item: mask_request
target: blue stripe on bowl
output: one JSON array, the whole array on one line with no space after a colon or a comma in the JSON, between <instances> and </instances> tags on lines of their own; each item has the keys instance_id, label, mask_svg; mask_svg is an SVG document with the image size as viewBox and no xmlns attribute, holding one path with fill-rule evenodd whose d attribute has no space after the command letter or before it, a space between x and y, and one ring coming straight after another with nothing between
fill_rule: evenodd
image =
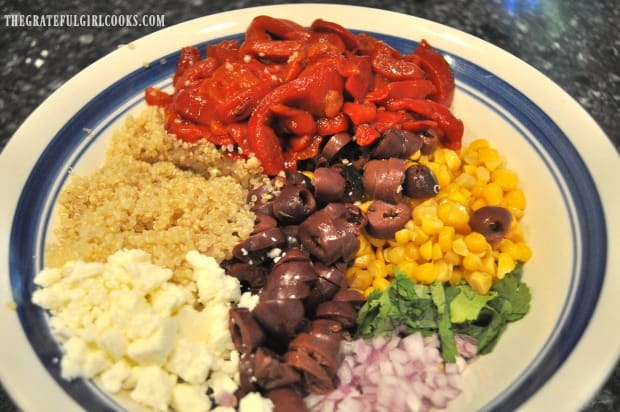
<instances>
[{"instance_id":1,"label":"blue stripe on bowl","mask_svg":"<svg viewBox=\"0 0 620 412\"><path fill-rule=\"evenodd\" d=\"M501 79L470 62L450 53L454 63L453 67L460 91L467 93L500 115L520 133L543 160L559 186L565 201L573 235L574 261L569 292L561 314L550 337L536 358L512 384L485 406L485 410L513 410L534 394L558 369L570 353L582 335L596 305L604 278L607 249L606 229L601 201L593 181L585 164L566 136L546 114L525 96ZM179 53L174 53L151 63L148 67L137 70L105 89L72 117L53 139L37 161L22 191L14 217L10 238L9 265L13 297L18 306L17 312L24 330L34 350L56 382L85 409L101 411L116 410L120 407L92 384L81 380L67 382L60 378L59 363L60 351L49 330L45 313L29 301L34 287L32 280L43 266L44 243L54 203L67 176L67 170L77 163L90 146L114 121L140 102L143 88L163 81L171 76L178 61ZM405 53L413 50L418 43L409 40L381 34L371 33ZM99 130L88 135L83 129ZM217 43L225 38L221 38L207 43ZM241 39L241 35L225 37ZM126 108L117 113L119 107Z\"/></svg>"}]
</instances>

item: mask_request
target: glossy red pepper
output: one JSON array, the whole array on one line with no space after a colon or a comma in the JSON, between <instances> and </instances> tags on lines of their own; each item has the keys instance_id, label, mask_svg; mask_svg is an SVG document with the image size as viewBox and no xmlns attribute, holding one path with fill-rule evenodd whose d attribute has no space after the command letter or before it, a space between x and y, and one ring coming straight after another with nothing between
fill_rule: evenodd
<instances>
[{"instance_id":1,"label":"glossy red pepper","mask_svg":"<svg viewBox=\"0 0 620 412\"><path fill-rule=\"evenodd\" d=\"M145 99L147 104L151 105L160 106L164 106L169 104L173 101L172 96L165 92L164 92L157 88L153 87L147 87L145 90Z\"/></svg>"},{"instance_id":2,"label":"glossy red pepper","mask_svg":"<svg viewBox=\"0 0 620 412\"><path fill-rule=\"evenodd\" d=\"M182 48L180 54L179 59L173 80L172 82L176 84L177 79L190 67L200 60L200 52L197 47L186 47Z\"/></svg>"},{"instance_id":3,"label":"glossy red pepper","mask_svg":"<svg viewBox=\"0 0 620 412\"><path fill-rule=\"evenodd\" d=\"M369 123L375 120L377 113L377 109L375 104L369 102L363 103L346 102L343 106L343 111L351 120L354 125L358 125L364 123Z\"/></svg>"},{"instance_id":4,"label":"glossy red pepper","mask_svg":"<svg viewBox=\"0 0 620 412\"><path fill-rule=\"evenodd\" d=\"M420 66L425 70L427 77L435 86L436 90L431 99L446 106L450 106L452 102L455 88L455 81L453 73L450 66L444 57L438 52L430 46L426 40L422 40L416 49L413 55L419 58Z\"/></svg>"},{"instance_id":5,"label":"glossy red pepper","mask_svg":"<svg viewBox=\"0 0 620 412\"><path fill-rule=\"evenodd\" d=\"M442 140L442 144L451 149L460 149L464 128L463 122L455 117L445 105L429 100L419 100L408 98L401 98L388 101L387 106L389 110L408 110L429 119L436 121L439 127L444 133Z\"/></svg>"},{"instance_id":6,"label":"glossy red pepper","mask_svg":"<svg viewBox=\"0 0 620 412\"><path fill-rule=\"evenodd\" d=\"M391 82L380 88L374 90L366 95L366 100L373 102L381 102L383 103L389 99L407 97L415 99L425 99L431 94L435 93L436 89L434 85L431 81L423 79L418 79L414 80L408 80Z\"/></svg>"},{"instance_id":7,"label":"glossy red pepper","mask_svg":"<svg viewBox=\"0 0 620 412\"><path fill-rule=\"evenodd\" d=\"M373 77L370 56L353 56L347 59L357 67L357 73L348 76L345 83L345 90L351 95L355 102L363 102L367 93L370 89Z\"/></svg>"},{"instance_id":8,"label":"glossy red pepper","mask_svg":"<svg viewBox=\"0 0 620 412\"><path fill-rule=\"evenodd\" d=\"M319 117L334 117L329 115L335 111L338 104L336 94L342 96L343 80L338 73L336 62L332 59L324 59L311 66L301 73L299 77L274 89L261 100L255 109L248 122L248 141L250 147L262 164L264 171L269 175L274 175L285 168L285 159L282 142L271 125L274 115L271 107L277 104L283 104L293 106ZM343 100L340 96L340 107ZM338 106L336 114L341 110Z\"/></svg>"},{"instance_id":9,"label":"glossy red pepper","mask_svg":"<svg viewBox=\"0 0 620 412\"><path fill-rule=\"evenodd\" d=\"M372 66L375 71L388 79L393 81L417 79L423 79L426 73L415 63L402 57L396 50L381 42L377 42L374 50L372 54Z\"/></svg>"}]
</instances>

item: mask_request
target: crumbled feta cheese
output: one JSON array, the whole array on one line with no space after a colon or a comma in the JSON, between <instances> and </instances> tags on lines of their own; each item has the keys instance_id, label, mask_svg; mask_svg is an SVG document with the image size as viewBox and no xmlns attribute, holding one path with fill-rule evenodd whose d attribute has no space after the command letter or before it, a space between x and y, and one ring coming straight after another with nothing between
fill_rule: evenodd
<instances>
[{"instance_id":1,"label":"crumbled feta cheese","mask_svg":"<svg viewBox=\"0 0 620 412\"><path fill-rule=\"evenodd\" d=\"M33 293L32 302L51 312L49 323L53 334L59 340L64 354L60 361L63 379L92 378L108 393L128 394L135 402L155 410L187 412L212 410L224 412L236 410L230 406L239 383L239 353L235 350L229 330L229 310L234 305L252 309L259 298L248 293L241 295L238 279L228 276L214 259L194 251L185 256L192 267L195 284L179 285L171 282L172 272L152 263L149 253L138 250L122 250L109 257L106 263L70 262L58 269L44 269L34 279L39 288ZM214 409L207 394L208 386L213 392L213 398L221 404ZM245 403L251 405L257 401L252 397ZM199 301L201 308L195 309Z\"/></svg>"},{"instance_id":2,"label":"crumbled feta cheese","mask_svg":"<svg viewBox=\"0 0 620 412\"><path fill-rule=\"evenodd\" d=\"M200 384L205 382L214 362L214 356L205 343L197 342L182 338L178 342L174 351L169 358L166 364L166 369L182 378L185 381L192 384Z\"/></svg>"},{"instance_id":3,"label":"crumbled feta cheese","mask_svg":"<svg viewBox=\"0 0 620 412\"><path fill-rule=\"evenodd\" d=\"M203 412L211 410L211 402L206 393L206 388L202 386L179 383L172 388L171 405L174 410L178 412Z\"/></svg>"},{"instance_id":4,"label":"crumbled feta cheese","mask_svg":"<svg viewBox=\"0 0 620 412\"><path fill-rule=\"evenodd\" d=\"M259 393L255 392L251 392L244 396L239 402L239 412L270 412L273 410L274 406L273 402L270 399L262 397Z\"/></svg>"},{"instance_id":5,"label":"crumbled feta cheese","mask_svg":"<svg viewBox=\"0 0 620 412\"><path fill-rule=\"evenodd\" d=\"M137 367L137 380L134 388L129 395L135 401L159 411L168 411L168 407L173 387L176 383L176 377L167 373L157 366L153 366Z\"/></svg>"},{"instance_id":6,"label":"crumbled feta cheese","mask_svg":"<svg viewBox=\"0 0 620 412\"><path fill-rule=\"evenodd\" d=\"M251 311L252 311L257 304L258 304L259 298L258 294L253 294L250 292L244 292L240 297L239 302L237 306L241 308L246 308Z\"/></svg>"}]
</instances>

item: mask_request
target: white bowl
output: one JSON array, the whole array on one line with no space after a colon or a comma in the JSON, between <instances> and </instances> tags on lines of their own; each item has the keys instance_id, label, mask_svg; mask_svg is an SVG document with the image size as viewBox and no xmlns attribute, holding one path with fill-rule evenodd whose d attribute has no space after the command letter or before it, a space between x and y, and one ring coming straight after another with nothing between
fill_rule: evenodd
<instances>
[{"instance_id":1,"label":"white bowl","mask_svg":"<svg viewBox=\"0 0 620 412\"><path fill-rule=\"evenodd\" d=\"M464 141L483 136L507 158L509 167L518 172L528 203L523 225L526 237L535 254L525 266L524 279L532 289L531 312L521 321L511 324L493 352L476 360L466 371L464 393L450 405L450 410L575 409L593 395L617 360L620 349L620 315L614 297L620 290L618 249L618 216L619 196L612 179L620 164L617 154L602 131L576 102L547 78L517 58L481 40L445 26L403 14L351 6L299 4L244 9L200 18L156 32L112 53L85 69L49 97L25 122L5 148L0 159L0 175L4 179L0 210L0 263L0 302L15 302L15 310L0 307L0 379L23 410L60 410L114 408L119 406L88 381L64 382L59 376L59 349L49 333L44 313L30 302L33 276L43 267L43 248L50 231L55 201L71 169L81 174L90 172L100 163L109 135L125 115L143 108L143 89L151 85L169 86L180 47L241 36L254 16L261 14L287 18L308 26L316 17L336 22L350 29L370 32L404 52L411 51L422 37L446 55L454 70L457 82L453 110L466 124Z\"/></svg>"}]
</instances>

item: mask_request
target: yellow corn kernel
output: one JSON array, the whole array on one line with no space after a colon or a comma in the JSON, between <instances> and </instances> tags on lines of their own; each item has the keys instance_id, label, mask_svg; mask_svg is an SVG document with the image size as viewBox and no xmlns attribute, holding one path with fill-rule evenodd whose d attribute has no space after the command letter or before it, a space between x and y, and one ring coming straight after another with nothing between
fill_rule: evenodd
<instances>
[{"instance_id":1,"label":"yellow corn kernel","mask_svg":"<svg viewBox=\"0 0 620 412\"><path fill-rule=\"evenodd\" d=\"M445 252L443 256L444 261L445 261L449 264L455 266L459 266L461 263L461 257L451 250L450 250L446 252Z\"/></svg>"},{"instance_id":2,"label":"yellow corn kernel","mask_svg":"<svg viewBox=\"0 0 620 412\"><path fill-rule=\"evenodd\" d=\"M473 212L485 206L487 206L487 201L482 198L477 198L472 202L470 206Z\"/></svg>"},{"instance_id":3,"label":"yellow corn kernel","mask_svg":"<svg viewBox=\"0 0 620 412\"><path fill-rule=\"evenodd\" d=\"M489 170L494 170L502 164L503 160L501 159L497 150L493 148L481 148L478 152L479 159Z\"/></svg>"},{"instance_id":4,"label":"yellow corn kernel","mask_svg":"<svg viewBox=\"0 0 620 412\"><path fill-rule=\"evenodd\" d=\"M373 281L373 277L371 273L367 270L357 268L357 270L349 283L349 287L359 290L364 290L370 286Z\"/></svg>"},{"instance_id":5,"label":"yellow corn kernel","mask_svg":"<svg viewBox=\"0 0 620 412\"><path fill-rule=\"evenodd\" d=\"M453 181L453 182L457 184L461 187L463 188L470 189L475 185L476 181L475 176L474 178L473 173L467 173L467 168L466 170L464 166L465 173L462 173L456 177ZM475 171L475 166L471 166L473 167L473 171ZM470 165L465 165L468 166Z\"/></svg>"},{"instance_id":6,"label":"yellow corn kernel","mask_svg":"<svg viewBox=\"0 0 620 412\"><path fill-rule=\"evenodd\" d=\"M408 229L404 228L399 230L395 233L395 239L398 244L403 245L410 241L412 238L411 233Z\"/></svg>"},{"instance_id":7,"label":"yellow corn kernel","mask_svg":"<svg viewBox=\"0 0 620 412\"><path fill-rule=\"evenodd\" d=\"M438 272L435 264L428 262L430 263L425 263L417 266L414 271L414 279L419 282L427 284L434 282L437 278Z\"/></svg>"},{"instance_id":8,"label":"yellow corn kernel","mask_svg":"<svg viewBox=\"0 0 620 412\"><path fill-rule=\"evenodd\" d=\"M498 184L499 184L503 191L507 192L516 189L518 182L518 178L516 174L512 171L504 168L493 170L492 175L492 180Z\"/></svg>"},{"instance_id":9,"label":"yellow corn kernel","mask_svg":"<svg viewBox=\"0 0 620 412\"><path fill-rule=\"evenodd\" d=\"M451 276L449 282L451 283L450 284L454 285L460 282L462 278L463 278L462 273L460 270L453 268L451 272Z\"/></svg>"},{"instance_id":10,"label":"yellow corn kernel","mask_svg":"<svg viewBox=\"0 0 620 412\"><path fill-rule=\"evenodd\" d=\"M469 277L468 282L471 286L473 290L481 294L485 294L489 291L492 284L492 277L488 274L480 271L472 272Z\"/></svg>"},{"instance_id":11,"label":"yellow corn kernel","mask_svg":"<svg viewBox=\"0 0 620 412\"><path fill-rule=\"evenodd\" d=\"M372 282L372 287L379 290L383 291L392 283L384 278L375 278Z\"/></svg>"},{"instance_id":12,"label":"yellow corn kernel","mask_svg":"<svg viewBox=\"0 0 620 412\"><path fill-rule=\"evenodd\" d=\"M422 151L418 150L412 154L409 158L410 160L414 161L418 161L421 157L421 152Z\"/></svg>"},{"instance_id":13,"label":"yellow corn kernel","mask_svg":"<svg viewBox=\"0 0 620 412\"><path fill-rule=\"evenodd\" d=\"M429 235L428 235L423 231L421 227L417 226L415 228L414 234L412 238L413 243L419 246L421 245L429 239Z\"/></svg>"},{"instance_id":14,"label":"yellow corn kernel","mask_svg":"<svg viewBox=\"0 0 620 412\"><path fill-rule=\"evenodd\" d=\"M523 262L527 262L531 257L532 256L532 252L530 248L525 243L521 242L518 242L516 246L518 250L519 258L519 260Z\"/></svg>"},{"instance_id":15,"label":"yellow corn kernel","mask_svg":"<svg viewBox=\"0 0 620 412\"><path fill-rule=\"evenodd\" d=\"M431 218L437 216L437 206L434 200L430 198L430 200L425 201L413 209L412 213L412 217L417 224L421 224L422 220L425 218Z\"/></svg>"},{"instance_id":16,"label":"yellow corn kernel","mask_svg":"<svg viewBox=\"0 0 620 412\"><path fill-rule=\"evenodd\" d=\"M437 181L440 187L444 187L449 185L452 180L452 176L450 172L446 166L442 164L437 169L435 173L436 175Z\"/></svg>"},{"instance_id":17,"label":"yellow corn kernel","mask_svg":"<svg viewBox=\"0 0 620 412\"><path fill-rule=\"evenodd\" d=\"M463 171L469 176L475 179L474 177L477 167L475 164L465 164L463 167Z\"/></svg>"},{"instance_id":18,"label":"yellow corn kernel","mask_svg":"<svg viewBox=\"0 0 620 412\"><path fill-rule=\"evenodd\" d=\"M367 237L369 243L376 248L383 247L386 243L387 242L385 239L381 239L370 236Z\"/></svg>"},{"instance_id":19,"label":"yellow corn kernel","mask_svg":"<svg viewBox=\"0 0 620 412\"><path fill-rule=\"evenodd\" d=\"M416 244L412 243L408 243L405 247L405 254L407 259L411 261L417 261L420 257L419 247Z\"/></svg>"},{"instance_id":20,"label":"yellow corn kernel","mask_svg":"<svg viewBox=\"0 0 620 412\"><path fill-rule=\"evenodd\" d=\"M452 244L453 239L455 234L455 229L451 226L443 226L438 234L437 243L440 247L442 252L446 252L451 250Z\"/></svg>"},{"instance_id":21,"label":"yellow corn kernel","mask_svg":"<svg viewBox=\"0 0 620 412\"><path fill-rule=\"evenodd\" d=\"M432 260L437 260L442 258L443 254L443 253L439 244L435 243L434 243L432 247L432 255L431 253Z\"/></svg>"},{"instance_id":22,"label":"yellow corn kernel","mask_svg":"<svg viewBox=\"0 0 620 412\"><path fill-rule=\"evenodd\" d=\"M432 259L433 245L431 240L429 240L420 246L419 251L421 258L425 260L425 261L429 261Z\"/></svg>"},{"instance_id":23,"label":"yellow corn kernel","mask_svg":"<svg viewBox=\"0 0 620 412\"><path fill-rule=\"evenodd\" d=\"M374 288L372 286L363 291L363 293L367 298L374 290Z\"/></svg>"},{"instance_id":24,"label":"yellow corn kernel","mask_svg":"<svg viewBox=\"0 0 620 412\"><path fill-rule=\"evenodd\" d=\"M452 273L452 266L442 260L440 260L434 263L437 269L437 280L441 282L447 282L451 279Z\"/></svg>"},{"instance_id":25,"label":"yellow corn kernel","mask_svg":"<svg viewBox=\"0 0 620 412\"><path fill-rule=\"evenodd\" d=\"M477 165L479 161L479 157L477 151L473 150L469 149L471 150L465 150L463 153L462 158L465 163L469 165Z\"/></svg>"},{"instance_id":26,"label":"yellow corn kernel","mask_svg":"<svg viewBox=\"0 0 620 412\"><path fill-rule=\"evenodd\" d=\"M360 246L358 250L357 255L359 255L372 254L373 252L372 248L366 236L362 235L358 237L360 241Z\"/></svg>"},{"instance_id":27,"label":"yellow corn kernel","mask_svg":"<svg viewBox=\"0 0 620 412\"><path fill-rule=\"evenodd\" d=\"M526 199L524 194L520 189L515 189L508 192L504 195L504 201L507 207L512 208L516 208L520 210L524 210L526 206Z\"/></svg>"},{"instance_id":28,"label":"yellow corn kernel","mask_svg":"<svg viewBox=\"0 0 620 412\"><path fill-rule=\"evenodd\" d=\"M439 233L443 226L443 221L436 217L423 217L421 224L422 231L428 235L433 235Z\"/></svg>"},{"instance_id":29,"label":"yellow corn kernel","mask_svg":"<svg viewBox=\"0 0 620 412\"><path fill-rule=\"evenodd\" d=\"M460 191L455 191L450 193L447 197L447 199L454 201L460 204L465 205L468 203L469 199L469 192L465 190L458 190Z\"/></svg>"},{"instance_id":30,"label":"yellow corn kernel","mask_svg":"<svg viewBox=\"0 0 620 412\"><path fill-rule=\"evenodd\" d=\"M445 163L445 152L443 148L439 148L433 153L434 161L435 162L440 164Z\"/></svg>"},{"instance_id":31,"label":"yellow corn kernel","mask_svg":"<svg viewBox=\"0 0 620 412\"><path fill-rule=\"evenodd\" d=\"M444 154L445 158L445 163L449 170L454 172L455 171L459 169L461 165L461 160L456 152L452 150L446 149Z\"/></svg>"},{"instance_id":32,"label":"yellow corn kernel","mask_svg":"<svg viewBox=\"0 0 620 412\"><path fill-rule=\"evenodd\" d=\"M506 253L500 253L497 260L497 268L496 277L499 279L503 279L507 273L508 273L515 269L516 263L510 255Z\"/></svg>"},{"instance_id":33,"label":"yellow corn kernel","mask_svg":"<svg viewBox=\"0 0 620 412\"><path fill-rule=\"evenodd\" d=\"M375 251L375 259L381 262L385 263L384 247L377 247Z\"/></svg>"},{"instance_id":34,"label":"yellow corn kernel","mask_svg":"<svg viewBox=\"0 0 620 412\"><path fill-rule=\"evenodd\" d=\"M492 255L488 255L483 257L481 260L482 263L481 268L482 271L489 274L493 276L496 274L496 263L495 259Z\"/></svg>"},{"instance_id":35,"label":"yellow corn kernel","mask_svg":"<svg viewBox=\"0 0 620 412\"><path fill-rule=\"evenodd\" d=\"M479 138L472 141L469 146L469 149L476 150L477 150L490 147L488 140Z\"/></svg>"},{"instance_id":36,"label":"yellow corn kernel","mask_svg":"<svg viewBox=\"0 0 620 412\"><path fill-rule=\"evenodd\" d=\"M485 184L489 182L491 178L491 174L489 170L487 168L479 166L476 170L475 176L477 180Z\"/></svg>"},{"instance_id":37,"label":"yellow corn kernel","mask_svg":"<svg viewBox=\"0 0 620 412\"><path fill-rule=\"evenodd\" d=\"M470 254L465 241L463 237L457 237L452 243L452 251L458 255L462 256L466 256Z\"/></svg>"},{"instance_id":38,"label":"yellow corn kernel","mask_svg":"<svg viewBox=\"0 0 620 412\"><path fill-rule=\"evenodd\" d=\"M482 266L482 262L480 257L478 255L472 254L471 253L465 256L464 256L462 261L462 265L466 270L473 271L471 272L481 270Z\"/></svg>"},{"instance_id":39,"label":"yellow corn kernel","mask_svg":"<svg viewBox=\"0 0 620 412\"><path fill-rule=\"evenodd\" d=\"M356 256L353 263L353 266L361 268L365 268L368 267L371 262L375 260L375 255L371 253L372 254L368 254L360 255Z\"/></svg>"},{"instance_id":40,"label":"yellow corn kernel","mask_svg":"<svg viewBox=\"0 0 620 412\"><path fill-rule=\"evenodd\" d=\"M405 274L411 278L413 278L414 272L417 265L414 261L405 261L401 262L398 266Z\"/></svg>"},{"instance_id":41,"label":"yellow corn kernel","mask_svg":"<svg viewBox=\"0 0 620 412\"><path fill-rule=\"evenodd\" d=\"M483 192L484 199L486 200L489 205L498 205L502 202L503 198L503 192L501 186L495 182L491 182L484 187Z\"/></svg>"},{"instance_id":42,"label":"yellow corn kernel","mask_svg":"<svg viewBox=\"0 0 620 412\"><path fill-rule=\"evenodd\" d=\"M405 248L402 246L396 246L387 249L387 255L386 257L387 261L396 265L399 265L402 261L406 259L406 255Z\"/></svg>"},{"instance_id":43,"label":"yellow corn kernel","mask_svg":"<svg viewBox=\"0 0 620 412\"><path fill-rule=\"evenodd\" d=\"M488 246L489 246L487 242L485 237L481 234L477 232L472 232L466 235L464 239L468 250L474 253L481 253L487 250Z\"/></svg>"},{"instance_id":44,"label":"yellow corn kernel","mask_svg":"<svg viewBox=\"0 0 620 412\"><path fill-rule=\"evenodd\" d=\"M311 171L302 171L301 173L307 177L311 180L315 179L314 178L314 173Z\"/></svg>"},{"instance_id":45,"label":"yellow corn kernel","mask_svg":"<svg viewBox=\"0 0 620 412\"><path fill-rule=\"evenodd\" d=\"M370 206L373 202L373 200L369 200L371 201L367 201L360 204L362 205L359 205L360 210L365 213L367 212Z\"/></svg>"},{"instance_id":46,"label":"yellow corn kernel","mask_svg":"<svg viewBox=\"0 0 620 412\"><path fill-rule=\"evenodd\" d=\"M368 271L371 273L374 278L385 277L387 274L387 270L386 266L384 262L379 260L375 260L370 263L368 267Z\"/></svg>"},{"instance_id":47,"label":"yellow corn kernel","mask_svg":"<svg viewBox=\"0 0 620 412\"><path fill-rule=\"evenodd\" d=\"M469 218L469 214L466 207L459 203L450 200L446 200L437 206L437 216L442 220L445 225L453 226L456 230L461 231L468 227Z\"/></svg>"}]
</instances>

